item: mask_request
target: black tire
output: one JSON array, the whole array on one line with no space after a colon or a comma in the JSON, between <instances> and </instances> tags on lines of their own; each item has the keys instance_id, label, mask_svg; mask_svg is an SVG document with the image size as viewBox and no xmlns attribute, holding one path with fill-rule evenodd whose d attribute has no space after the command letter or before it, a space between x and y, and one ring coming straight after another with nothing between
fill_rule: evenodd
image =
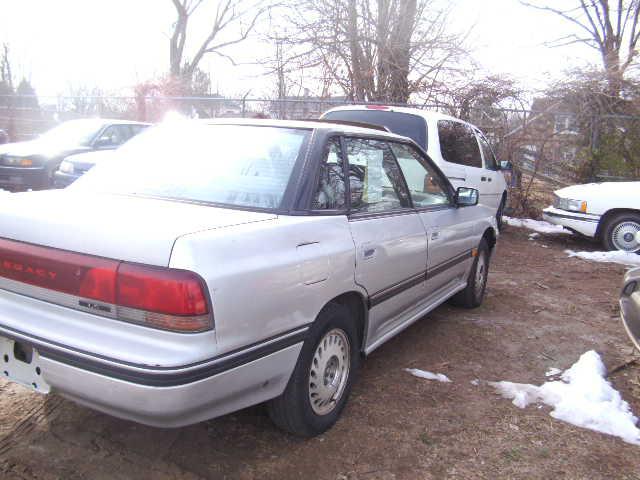
<instances>
[{"instance_id":1,"label":"black tire","mask_svg":"<svg viewBox=\"0 0 640 480\"><path fill-rule=\"evenodd\" d=\"M624 212L612 216L605 222L602 232L602 242L605 249L610 251L619 250L634 252L640 252L640 242L637 241L637 236L633 238L640 229L640 214L629 212ZM626 246L628 248L618 248Z\"/></svg>"},{"instance_id":2,"label":"black tire","mask_svg":"<svg viewBox=\"0 0 640 480\"><path fill-rule=\"evenodd\" d=\"M504 195L503 196L501 202L497 211L496 216L497 226L499 231L502 231L503 227L503 219L504 211L506 204L506 199Z\"/></svg>"},{"instance_id":3,"label":"black tire","mask_svg":"<svg viewBox=\"0 0 640 480\"><path fill-rule=\"evenodd\" d=\"M331 303L323 309L310 329L309 335L302 348L294 371L285 390L282 395L270 401L267 406L270 418L278 427L297 436L310 437L321 434L333 426L338 419L346 403L357 374L360 360L359 344L359 336L350 309L343 305ZM312 406L310 396L314 393L312 387L311 368L320 343L328 333L336 331L342 332L349 343L349 355L344 357L350 359L348 371L345 382L337 401L330 402L324 406L332 405L332 410L324 414L317 413Z\"/></svg>"},{"instance_id":4,"label":"black tire","mask_svg":"<svg viewBox=\"0 0 640 480\"><path fill-rule=\"evenodd\" d=\"M475 308L481 305L485 297L489 266L490 259L489 250L486 240L483 238L479 244L476 256L472 267L470 271L465 289L459 292L451 298L451 304L465 308ZM482 271L481 275L477 275L479 266L481 265Z\"/></svg>"}]
</instances>

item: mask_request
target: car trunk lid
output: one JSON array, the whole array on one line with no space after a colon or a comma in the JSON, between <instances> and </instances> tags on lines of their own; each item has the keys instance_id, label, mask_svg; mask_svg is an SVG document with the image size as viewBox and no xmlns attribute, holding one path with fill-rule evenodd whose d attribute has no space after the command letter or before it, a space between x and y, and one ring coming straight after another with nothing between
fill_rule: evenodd
<instances>
[{"instance_id":1,"label":"car trunk lid","mask_svg":"<svg viewBox=\"0 0 640 480\"><path fill-rule=\"evenodd\" d=\"M83 193L63 190L21 193L3 196L0 206L0 237L8 239L119 260L161 266L168 266L174 241L180 236L199 231L274 219L276 215L267 213L243 211L157 199L120 195Z\"/></svg>"}]
</instances>

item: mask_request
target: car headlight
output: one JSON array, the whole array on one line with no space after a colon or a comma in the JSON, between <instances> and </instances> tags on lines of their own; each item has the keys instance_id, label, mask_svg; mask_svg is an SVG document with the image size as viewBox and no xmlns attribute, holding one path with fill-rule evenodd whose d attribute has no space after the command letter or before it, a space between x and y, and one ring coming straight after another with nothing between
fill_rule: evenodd
<instances>
[{"instance_id":1,"label":"car headlight","mask_svg":"<svg viewBox=\"0 0 640 480\"><path fill-rule=\"evenodd\" d=\"M27 167L31 167L36 163L33 159L29 158L18 157L8 156L4 156L2 159L2 164L9 166Z\"/></svg>"},{"instance_id":2,"label":"car headlight","mask_svg":"<svg viewBox=\"0 0 640 480\"><path fill-rule=\"evenodd\" d=\"M558 197L555 197L554 203L554 207L564 210L585 213L587 213L587 202L582 200L577 200Z\"/></svg>"},{"instance_id":3,"label":"car headlight","mask_svg":"<svg viewBox=\"0 0 640 480\"><path fill-rule=\"evenodd\" d=\"M75 173L74 172L74 164L68 161L62 161L58 170L64 173L71 174Z\"/></svg>"}]
</instances>

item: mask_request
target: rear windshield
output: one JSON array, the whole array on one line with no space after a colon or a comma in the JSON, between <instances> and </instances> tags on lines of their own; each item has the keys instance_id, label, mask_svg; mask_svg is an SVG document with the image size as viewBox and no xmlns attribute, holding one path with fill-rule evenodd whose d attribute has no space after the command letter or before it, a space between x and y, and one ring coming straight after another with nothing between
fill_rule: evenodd
<instances>
[{"instance_id":1,"label":"rear windshield","mask_svg":"<svg viewBox=\"0 0 640 480\"><path fill-rule=\"evenodd\" d=\"M427 128L425 120L419 116L411 114L371 109L373 110L339 110L325 114L322 118L329 120L339 120L368 123L386 127L393 133L411 138L421 147L426 151L428 143L427 136Z\"/></svg>"},{"instance_id":2,"label":"rear windshield","mask_svg":"<svg viewBox=\"0 0 640 480\"><path fill-rule=\"evenodd\" d=\"M210 125L186 121L181 121L150 128L135 137L118 150L108 162L101 162L68 188L105 192L132 194L180 199L235 206L275 209L280 207L293 170L298 158L302 156L310 130L260 126L232 125Z\"/></svg>"}]
</instances>

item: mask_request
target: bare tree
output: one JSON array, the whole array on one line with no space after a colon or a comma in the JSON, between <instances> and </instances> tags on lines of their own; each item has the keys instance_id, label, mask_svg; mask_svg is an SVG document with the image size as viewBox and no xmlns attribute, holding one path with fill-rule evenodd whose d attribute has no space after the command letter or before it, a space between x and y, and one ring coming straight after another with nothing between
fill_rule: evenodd
<instances>
[{"instance_id":1,"label":"bare tree","mask_svg":"<svg viewBox=\"0 0 640 480\"><path fill-rule=\"evenodd\" d=\"M8 89L13 90L13 76L10 59L9 51L9 47L6 43L2 45L2 51L0 61L0 82L4 83Z\"/></svg>"},{"instance_id":2,"label":"bare tree","mask_svg":"<svg viewBox=\"0 0 640 480\"><path fill-rule=\"evenodd\" d=\"M461 37L445 31L447 12L436 9L433 0L307 0L298 0L290 5L285 16L290 35L280 37L287 46L289 71L296 71L300 68L316 68L320 80L331 79L333 86L343 91L349 99L360 101L379 101L399 103L407 102L411 94L425 90L431 85L433 78L448 68L457 68L454 62L465 55Z\"/></svg>"},{"instance_id":3,"label":"bare tree","mask_svg":"<svg viewBox=\"0 0 640 480\"><path fill-rule=\"evenodd\" d=\"M552 13L561 17L578 28L578 33L573 33L556 40L553 44L559 46L580 43L596 49L600 54L603 68L606 73L609 93L613 97L619 97L624 76L627 71L634 63L638 54L637 45L640 35L640 28L638 24L640 13L640 0L573 0L571 6L565 6L570 2L563 1L564 8L557 7L560 2L556 0L537 4L521 1L523 5Z\"/></svg>"},{"instance_id":4,"label":"bare tree","mask_svg":"<svg viewBox=\"0 0 640 480\"><path fill-rule=\"evenodd\" d=\"M208 35L201 41L193 56L189 59L185 53L188 34L189 21L206 0L172 0L177 15L170 40L170 72L172 76L190 81L204 55L213 54L226 58L233 63L233 59L223 52L224 48L246 40L255 27L260 17L268 9L263 3L251 2L244 0L219 0L216 5ZM231 38L226 34L231 33Z\"/></svg>"},{"instance_id":5,"label":"bare tree","mask_svg":"<svg viewBox=\"0 0 640 480\"><path fill-rule=\"evenodd\" d=\"M524 90L514 80L504 76L488 75L482 77L470 78L466 76L443 82L438 86L438 105L452 115L467 121L479 124L485 120L493 123L501 121L498 117L502 116L510 109L525 110L529 101Z\"/></svg>"}]
</instances>

